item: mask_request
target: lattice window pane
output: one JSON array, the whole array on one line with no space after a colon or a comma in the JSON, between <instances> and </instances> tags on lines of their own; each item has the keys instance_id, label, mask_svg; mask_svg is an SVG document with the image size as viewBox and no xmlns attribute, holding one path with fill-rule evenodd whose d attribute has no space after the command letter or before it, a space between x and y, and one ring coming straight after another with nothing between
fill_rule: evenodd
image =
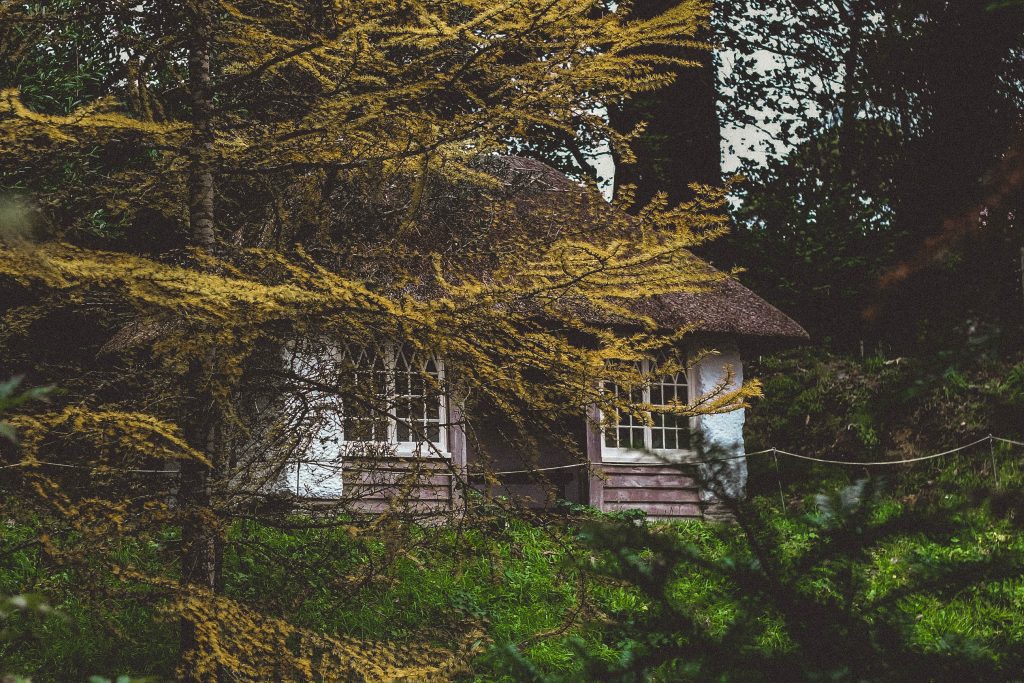
<instances>
[{"instance_id":1,"label":"lattice window pane","mask_svg":"<svg viewBox=\"0 0 1024 683\"><path fill-rule=\"evenodd\" d=\"M608 420L605 429L605 447L614 448L640 450L645 448L645 433L646 427L638 417L628 412L619 410L612 420ZM606 383L605 388L611 395L616 405L625 402L631 405L636 405L644 402L643 388L636 388L630 391L613 383ZM638 363L636 369L640 371L641 367Z\"/></svg>"},{"instance_id":2,"label":"lattice window pane","mask_svg":"<svg viewBox=\"0 0 1024 683\"><path fill-rule=\"evenodd\" d=\"M652 415L651 446L654 449L675 450L689 448L690 439L689 418L680 415L655 411ZM650 402L652 406L677 407L689 403L689 391L684 370L680 372L661 376L652 383L650 389Z\"/></svg>"},{"instance_id":3,"label":"lattice window pane","mask_svg":"<svg viewBox=\"0 0 1024 683\"><path fill-rule=\"evenodd\" d=\"M398 443L420 443L427 441L437 444L441 443L442 415L442 406L440 388L441 375L438 362L432 357L426 357L403 347L397 354L395 366L395 381L396 425L397 439Z\"/></svg>"},{"instance_id":4,"label":"lattice window pane","mask_svg":"<svg viewBox=\"0 0 1024 683\"><path fill-rule=\"evenodd\" d=\"M350 348L344 350L341 366L343 393L342 407L344 440L351 442L384 442L388 440L389 382L388 371L383 354L371 348Z\"/></svg>"}]
</instances>

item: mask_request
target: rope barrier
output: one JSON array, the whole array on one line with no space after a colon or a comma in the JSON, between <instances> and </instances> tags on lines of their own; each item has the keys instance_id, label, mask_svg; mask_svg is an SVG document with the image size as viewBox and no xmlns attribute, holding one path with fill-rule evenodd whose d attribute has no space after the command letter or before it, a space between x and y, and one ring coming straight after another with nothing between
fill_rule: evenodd
<instances>
[{"instance_id":1,"label":"rope barrier","mask_svg":"<svg viewBox=\"0 0 1024 683\"><path fill-rule=\"evenodd\" d=\"M96 467L81 465L43 461L36 461L32 462L22 462L0 466L0 469L6 469L20 467L31 467L40 465L73 469L86 470L108 473L112 472L127 473L160 474L178 474L178 470L154 469L118 468L106 467Z\"/></svg>"},{"instance_id":2,"label":"rope barrier","mask_svg":"<svg viewBox=\"0 0 1024 683\"><path fill-rule=\"evenodd\" d=\"M589 466L592 463L586 462L564 465L530 469L493 472L467 472L467 476L473 477L486 476L487 474L498 475L525 474L548 471L576 468Z\"/></svg>"},{"instance_id":3,"label":"rope barrier","mask_svg":"<svg viewBox=\"0 0 1024 683\"><path fill-rule=\"evenodd\" d=\"M780 455L806 461L843 466L870 467L883 467L910 464L931 460L970 449L986 442L992 444L997 442L1024 448L1024 442L1002 437L988 435L967 444L929 455L896 460L866 461L843 460L818 457L795 453L774 447L744 454L704 460L687 460L677 463L687 465L715 464L765 455L771 455L776 458ZM178 474L178 470L95 467L65 463L42 461L9 464L0 466L0 470L21 467L47 466L104 472L174 475ZM631 463L598 463L583 462L564 465L527 469L490 472L467 472L466 476L472 477L524 474L588 467L594 464L627 465ZM457 476L449 472L433 474L444 476ZM328 464L318 461L303 461L305 463Z\"/></svg>"},{"instance_id":4,"label":"rope barrier","mask_svg":"<svg viewBox=\"0 0 1024 683\"><path fill-rule=\"evenodd\" d=\"M776 458L780 455L807 461L829 464L861 467L905 465L930 460L964 451L984 443L1000 442L1024 448L1024 442L988 435L967 444L940 452L918 457L895 460L873 461L861 461L820 458L791 452L774 447L745 454L705 460L686 460L680 463L688 465L714 464L764 455L771 455ZM590 466L590 462L552 467L494 472L490 474L497 475L522 474ZM486 473L473 473L468 476L481 476ZM627 463L597 463L601 464L629 464Z\"/></svg>"},{"instance_id":5,"label":"rope barrier","mask_svg":"<svg viewBox=\"0 0 1024 683\"><path fill-rule=\"evenodd\" d=\"M990 441L995 438L990 435L965 445L934 454L907 459L880 461L854 461L827 459L793 453L775 448L769 449L765 452L776 453L799 459L821 463L854 466L889 466L913 463L929 460L956 453ZM763 452L748 455L759 455Z\"/></svg>"}]
</instances>

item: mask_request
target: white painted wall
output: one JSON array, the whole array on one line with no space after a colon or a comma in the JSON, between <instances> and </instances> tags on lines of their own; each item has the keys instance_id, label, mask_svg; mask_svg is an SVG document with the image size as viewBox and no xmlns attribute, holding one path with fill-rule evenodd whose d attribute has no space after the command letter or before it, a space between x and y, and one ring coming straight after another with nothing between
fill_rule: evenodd
<instances>
[{"instance_id":1,"label":"white painted wall","mask_svg":"<svg viewBox=\"0 0 1024 683\"><path fill-rule=\"evenodd\" d=\"M340 411L335 410L332 417L330 413L325 413L318 424L312 427L317 430L300 460L289 462L283 477L283 485L291 492L301 497L329 499L339 497L343 494L342 471L342 462L340 454Z\"/></svg>"},{"instance_id":2,"label":"white painted wall","mask_svg":"<svg viewBox=\"0 0 1024 683\"><path fill-rule=\"evenodd\" d=\"M309 392L301 411L297 398L289 398L288 411L305 415L299 426L304 441L295 451L300 455L295 461L289 462L283 474L281 485L297 496L315 498L336 498L341 496L343 491L341 472L341 407L336 397L319 392ZM283 359L288 369L298 375L316 379L325 375L324 368L334 361L338 351L331 342L325 342L320 345L309 345L301 350L290 347L284 350Z\"/></svg>"},{"instance_id":3,"label":"white painted wall","mask_svg":"<svg viewBox=\"0 0 1024 683\"><path fill-rule=\"evenodd\" d=\"M741 409L727 413L701 416L698 423L708 451L700 454L701 459L742 456L744 452L743 431L745 411ZM695 369L696 392L702 395L712 390L727 374L727 368L731 368L734 373L731 388L737 388L743 383L743 367L739 351L733 343L720 342L710 346L717 349L717 353L710 354L699 361ZM703 477L716 479L721 482L726 492L732 495L742 495L747 479L747 466L745 458L737 458L710 465L701 465L701 473ZM706 491L701 493L709 500L711 493Z\"/></svg>"}]
</instances>

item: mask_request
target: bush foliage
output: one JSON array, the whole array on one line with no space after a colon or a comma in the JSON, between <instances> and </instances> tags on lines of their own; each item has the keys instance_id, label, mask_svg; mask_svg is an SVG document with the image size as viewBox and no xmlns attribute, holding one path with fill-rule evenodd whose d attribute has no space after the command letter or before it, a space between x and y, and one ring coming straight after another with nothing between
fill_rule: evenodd
<instances>
[{"instance_id":1,"label":"bush foliage","mask_svg":"<svg viewBox=\"0 0 1024 683\"><path fill-rule=\"evenodd\" d=\"M480 681L685 680L895 680L1005 678L1024 665L1024 537L1019 526L1019 483L1006 468L1001 489L992 492L985 477L940 476L929 491L911 497L876 480L813 496L786 512L762 498L737 511L737 525L648 523L633 515L606 515L575 509L568 518L506 520L496 515L466 529L409 527L402 536L388 535L401 550L338 528L283 531L248 523L233 528L226 557L224 594L237 602L282 615L297 627L373 640L446 643L469 622L482 626L471 677ZM88 674L172 676L175 663L177 632L147 592L106 591L119 580L100 571L56 569L35 539L45 520L10 517L2 527L0 592L48 595L56 615L20 614L11 619L0 655L4 670L36 673L34 680L83 680ZM152 572L173 561L176 533L146 544L126 543L119 560Z\"/></svg>"}]
</instances>

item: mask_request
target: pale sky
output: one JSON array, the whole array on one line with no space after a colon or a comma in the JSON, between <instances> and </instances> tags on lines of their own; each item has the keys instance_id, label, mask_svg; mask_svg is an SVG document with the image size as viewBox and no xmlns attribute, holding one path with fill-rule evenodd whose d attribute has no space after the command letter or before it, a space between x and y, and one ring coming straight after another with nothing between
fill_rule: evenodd
<instances>
[{"instance_id":1,"label":"pale sky","mask_svg":"<svg viewBox=\"0 0 1024 683\"><path fill-rule=\"evenodd\" d=\"M721 160L723 173L726 177L740 170L742 159L749 159L759 163L766 160L772 142L778 139L771 134L778 132L778 124L764 124L762 128L751 126L723 125L721 129ZM600 185L605 198L610 200L613 185L614 163L607 144L603 144L596 151L595 167L599 176L608 180ZM767 51L761 51L755 55L759 62L763 62L765 71L779 64L779 57ZM734 61L727 50L720 53L720 73L726 73L733 67ZM720 100L729 97L729 92L718 92Z\"/></svg>"}]
</instances>

